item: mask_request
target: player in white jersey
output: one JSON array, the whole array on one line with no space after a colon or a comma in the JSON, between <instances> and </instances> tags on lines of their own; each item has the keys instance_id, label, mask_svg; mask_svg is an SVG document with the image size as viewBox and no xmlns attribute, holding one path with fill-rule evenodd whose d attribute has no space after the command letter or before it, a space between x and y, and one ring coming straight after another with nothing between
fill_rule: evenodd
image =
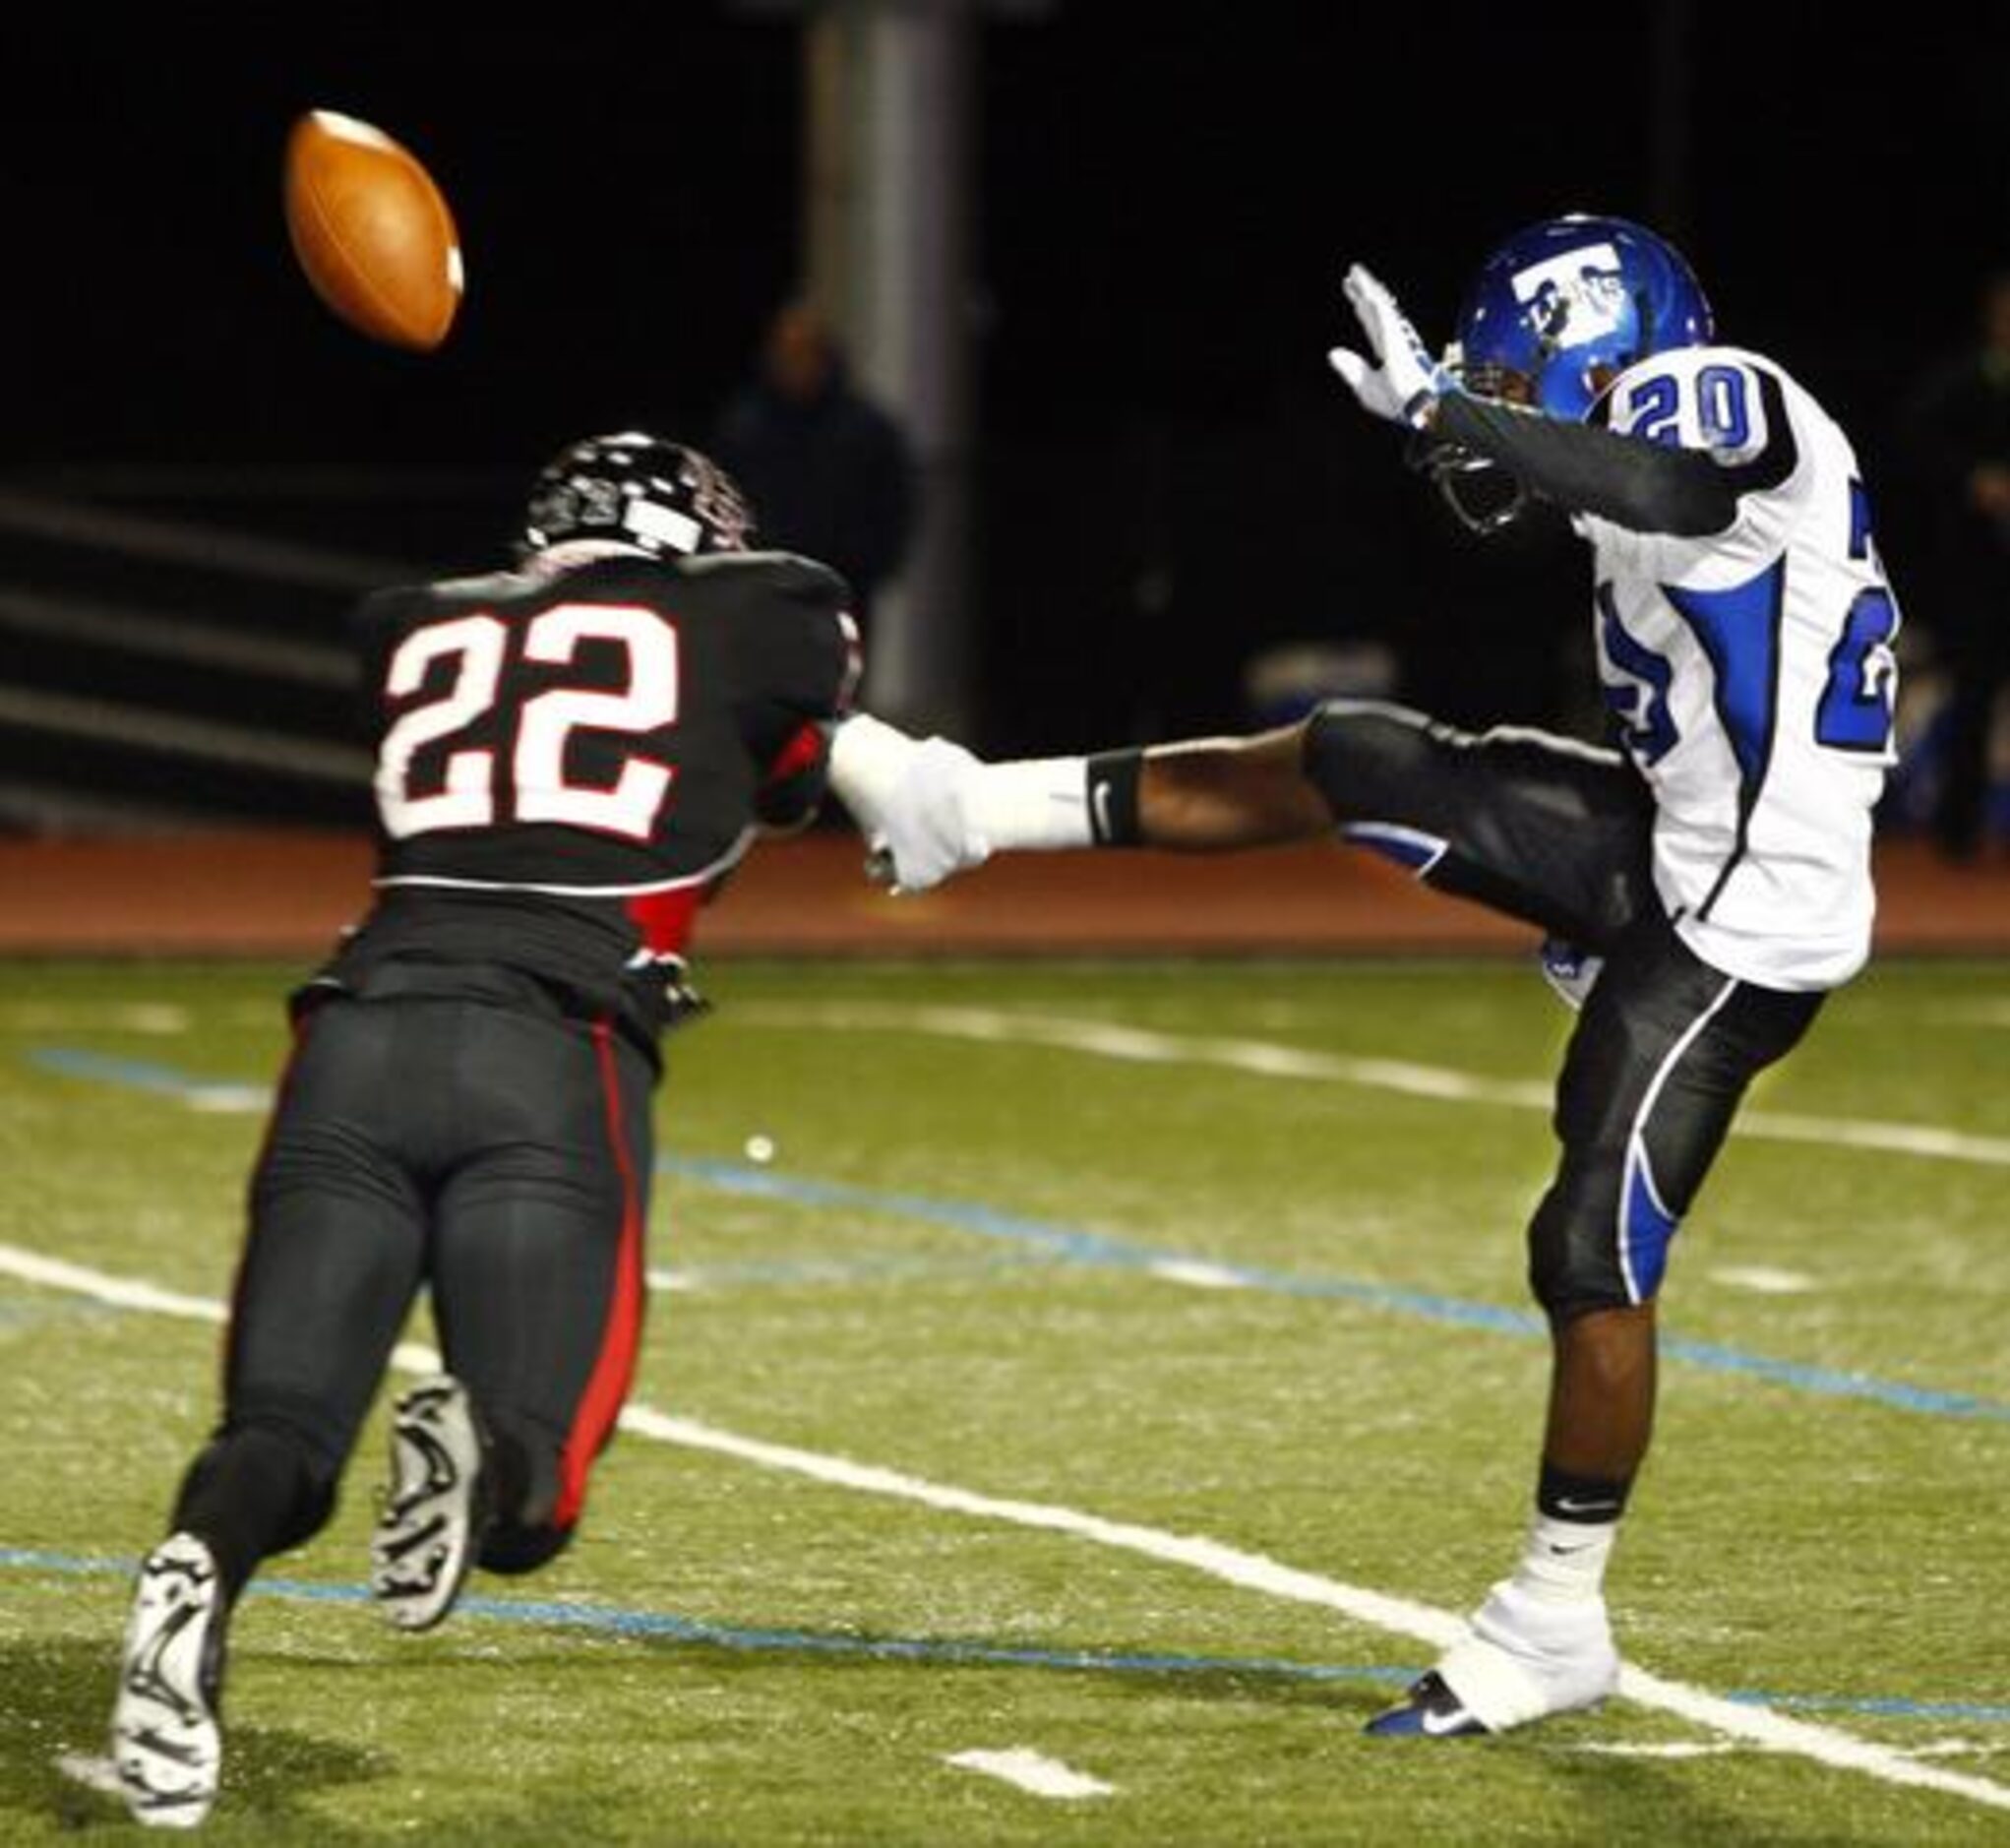
<instances>
[{"instance_id":1,"label":"player in white jersey","mask_svg":"<svg viewBox=\"0 0 2010 1848\"><path fill-rule=\"evenodd\" d=\"M1710 455L1730 481L1750 470L1730 528L1696 537L1639 531L1587 512L1576 523L1595 550L1601 677L1631 720L1629 745L1656 797L1656 885L1683 939L1709 963L1748 980L1786 989L1827 988L1855 973L1866 955L1873 900L1866 868L1871 810L1890 757L1888 705L1896 612L1870 545L1867 502L1849 442L1813 400L1770 361L1736 349L1709 346L1660 355L1627 371L1599 404L1614 430Z\"/></svg>"},{"instance_id":2,"label":"player in white jersey","mask_svg":"<svg viewBox=\"0 0 2010 1848\"><path fill-rule=\"evenodd\" d=\"M1616 218L1547 219L1504 244L1483 269L1445 364L1432 358L1382 284L1357 267L1346 285L1372 354L1335 348L1330 362L1367 410L1414 430L1419 459L1472 524L1499 526L1537 497L1566 509L1595 555L1595 643L1620 751L1511 729L1467 735L1396 707L1335 700L1284 732L992 766L941 738L918 742L863 716L837 730L831 773L899 889L921 890L1002 848L1135 844L1218 851L1338 832L1410 865L1424 881L1543 927L1551 977L1581 1009L1556 1087L1558 1168L1529 1226L1530 1281L1551 1322L1554 1361L1532 1521L1518 1568L1490 1590L1462 1640L1369 1730L1434 1737L1497 1731L1602 1700L1619 1676L1602 1586L1614 1537L1652 1432L1656 1298L1672 1242L1754 1075L1798 1042L1828 990L1858 970L1868 952L1870 816L1890 756L1895 612L1872 547L1867 503L1848 442L1812 399L1768 359L1714 343L1709 305L1682 258L1653 233Z\"/></svg>"}]
</instances>

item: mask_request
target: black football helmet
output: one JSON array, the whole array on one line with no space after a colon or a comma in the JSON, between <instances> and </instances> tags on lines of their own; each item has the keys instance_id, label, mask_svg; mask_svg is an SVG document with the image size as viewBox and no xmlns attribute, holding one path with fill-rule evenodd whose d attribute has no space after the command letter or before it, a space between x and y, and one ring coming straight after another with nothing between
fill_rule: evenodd
<instances>
[{"instance_id":1,"label":"black football helmet","mask_svg":"<svg viewBox=\"0 0 2010 1848\"><path fill-rule=\"evenodd\" d=\"M538 474L529 497L518 551L526 557L564 542L595 539L624 544L657 557L744 550L755 527L751 509L738 485L700 452L639 431L582 439L560 453Z\"/></svg>"}]
</instances>

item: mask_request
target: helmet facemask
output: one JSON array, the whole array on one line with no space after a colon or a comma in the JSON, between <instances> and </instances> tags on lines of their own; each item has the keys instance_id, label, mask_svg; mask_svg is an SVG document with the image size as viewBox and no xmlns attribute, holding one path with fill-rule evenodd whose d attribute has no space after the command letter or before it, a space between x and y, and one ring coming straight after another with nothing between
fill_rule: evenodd
<instances>
[{"instance_id":1,"label":"helmet facemask","mask_svg":"<svg viewBox=\"0 0 2010 1848\"><path fill-rule=\"evenodd\" d=\"M1501 530L1522 519L1534 497L1513 471L1471 449L1425 434L1414 443L1412 464L1430 476L1448 507L1468 529L1485 536ZM1453 342L1445 351L1444 368L1467 395L1527 407L1535 405L1534 384L1527 374L1497 362L1467 367L1459 342Z\"/></svg>"}]
</instances>

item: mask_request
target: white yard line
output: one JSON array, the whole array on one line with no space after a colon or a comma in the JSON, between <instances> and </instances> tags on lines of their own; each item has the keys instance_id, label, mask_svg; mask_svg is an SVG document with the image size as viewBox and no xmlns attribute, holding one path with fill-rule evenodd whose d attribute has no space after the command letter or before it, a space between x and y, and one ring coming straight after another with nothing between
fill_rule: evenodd
<instances>
[{"instance_id":1,"label":"white yard line","mask_svg":"<svg viewBox=\"0 0 2010 1848\"><path fill-rule=\"evenodd\" d=\"M1025 1747L1002 1751L970 1750L946 1756L944 1761L953 1767L971 1770L1005 1782L1030 1794L1054 1800L1080 1800L1115 1794L1116 1787Z\"/></svg>"},{"instance_id":2,"label":"white yard line","mask_svg":"<svg viewBox=\"0 0 2010 1848\"><path fill-rule=\"evenodd\" d=\"M268 1087L246 1084L208 1083L192 1085L179 1095L187 1108L199 1113L250 1115L264 1113L272 1102L272 1092Z\"/></svg>"},{"instance_id":3,"label":"white yard line","mask_svg":"<svg viewBox=\"0 0 2010 1848\"><path fill-rule=\"evenodd\" d=\"M1546 1082L1491 1078L1414 1062L1349 1056L1253 1039L1175 1034L1077 1017L962 1007L908 1007L895 1004L834 1003L794 1006L753 1004L734 1012L737 1021L798 1030L807 1024L911 1034L982 1043L1037 1046L1128 1063L1210 1068L1302 1081L1341 1083L1443 1101L1490 1104L1548 1112L1554 1106L1552 1087ZM1848 1147L1992 1166L2010 1166L2010 1139L1959 1133L1927 1125L1752 1110L1740 1113L1734 1134L1753 1139Z\"/></svg>"},{"instance_id":4,"label":"white yard line","mask_svg":"<svg viewBox=\"0 0 2010 1848\"><path fill-rule=\"evenodd\" d=\"M1464 1621L1451 1612L1313 1573L1201 1535L1183 1535L1054 1505L999 1498L837 1456L749 1438L634 1403L621 1414L621 1429L640 1437L735 1459L826 1484L967 1516L1064 1535L1184 1569L1260 1595L1328 1609L1368 1627L1442 1649L1465 1631ZM2010 1786L1914 1761L1905 1753L1829 1727L1739 1702L1627 1665L1618 1684L1621 1696L1722 1735L1896 1785L1931 1790L2010 1814ZM224 1305L0 1245L0 1273L119 1307L214 1324L225 1319ZM437 1354L407 1343L395 1351L394 1364L403 1371L429 1373L439 1369Z\"/></svg>"}]
</instances>

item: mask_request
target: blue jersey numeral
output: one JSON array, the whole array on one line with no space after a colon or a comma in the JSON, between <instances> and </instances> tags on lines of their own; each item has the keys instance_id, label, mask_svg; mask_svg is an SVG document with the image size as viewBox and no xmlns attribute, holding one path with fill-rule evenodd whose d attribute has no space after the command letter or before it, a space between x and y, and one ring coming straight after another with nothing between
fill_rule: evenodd
<instances>
[{"instance_id":1,"label":"blue jersey numeral","mask_svg":"<svg viewBox=\"0 0 2010 1848\"><path fill-rule=\"evenodd\" d=\"M1679 742L1668 696L1674 672L1669 661L1636 640L1621 623L1611 584L1598 585L1597 593L1604 652L1613 669L1622 678L1617 682L1608 681L1603 688L1605 701L1618 724L1625 747L1643 765L1654 765Z\"/></svg>"},{"instance_id":2,"label":"blue jersey numeral","mask_svg":"<svg viewBox=\"0 0 2010 1848\"><path fill-rule=\"evenodd\" d=\"M1719 364L1702 368L1693 383L1704 446L1714 450L1739 450L1749 445L1752 427L1748 402L1747 376L1742 368ZM1633 419L1626 433L1637 439L1671 447L1680 444L1682 382L1673 374L1659 374L1628 388L1627 396Z\"/></svg>"},{"instance_id":3,"label":"blue jersey numeral","mask_svg":"<svg viewBox=\"0 0 2010 1848\"><path fill-rule=\"evenodd\" d=\"M1861 589L1851 604L1841 637L1828 659L1827 682L1815 715L1815 738L1823 746L1846 751L1884 755L1891 747L1898 665L1891 646L1901 621L1896 604L1887 587L1876 585ZM1851 506L1850 557L1875 562L1868 495L1860 481L1850 482Z\"/></svg>"},{"instance_id":4,"label":"blue jersey numeral","mask_svg":"<svg viewBox=\"0 0 2010 1848\"><path fill-rule=\"evenodd\" d=\"M1714 450L1736 450L1744 448L1751 438L1744 371L1736 367L1715 365L1704 368L1696 378L1702 428L1706 446Z\"/></svg>"},{"instance_id":5,"label":"blue jersey numeral","mask_svg":"<svg viewBox=\"0 0 2010 1848\"><path fill-rule=\"evenodd\" d=\"M1663 373L1630 388L1627 396L1635 415L1627 433L1638 439L1672 447L1679 444L1679 391L1676 378Z\"/></svg>"},{"instance_id":6,"label":"blue jersey numeral","mask_svg":"<svg viewBox=\"0 0 2010 1848\"><path fill-rule=\"evenodd\" d=\"M1841 750L1883 754L1890 748L1897 667L1891 645L1899 623L1898 609L1887 589L1867 586L1852 602L1842 637L1829 656L1827 684L1815 715L1815 737L1820 744Z\"/></svg>"}]
</instances>

